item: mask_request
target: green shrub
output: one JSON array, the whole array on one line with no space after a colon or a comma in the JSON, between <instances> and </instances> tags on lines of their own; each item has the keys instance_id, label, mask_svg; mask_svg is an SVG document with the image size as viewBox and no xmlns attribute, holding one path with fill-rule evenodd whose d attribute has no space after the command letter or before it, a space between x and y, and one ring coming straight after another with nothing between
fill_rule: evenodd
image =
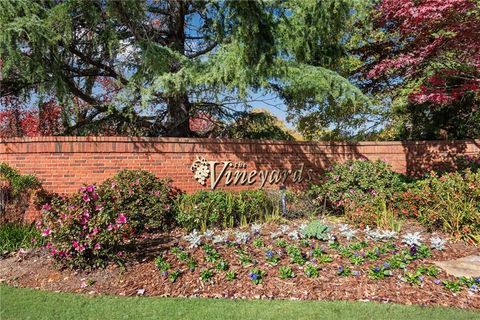
<instances>
[{"instance_id":1,"label":"green shrub","mask_svg":"<svg viewBox=\"0 0 480 320\"><path fill-rule=\"evenodd\" d=\"M129 220L129 225L138 233L146 230L155 229L166 229L167 225L167 221L172 220L171 214L173 202L173 199L176 195L176 190L170 186L170 180L158 178L151 173L143 170L123 170L118 173L112 178L108 179L101 184L98 191L99 195L104 201L105 210L124 213Z\"/></svg>"},{"instance_id":2,"label":"green shrub","mask_svg":"<svg viewBox=\"0 0 480 320\"><path fill-rule=\"evenodd\" d=\"M433 229L437 228L449 233L457 238L461 238L475 242L480 242L480 172L473 173L468 168L463 172L448 173L438 177L434 172L426 179L417 182L418 189L422 191L417 194L421 197L418 210L418 220L424 225Z\"/></svg>"},{"instance_id":3,"label":"green shrub","mask_svg":"<svg viewBox=\"0 0 480 320\"><path fill-rule=\"evenodd\" d=\"M349 221L356 224L362 223L363 224L376 225L378 218L378 213L385 213L385 206L396 193L405 189L407 179L403 175L393 172L388 164L381 161L351 160L344 163L337 163L327 172L320 184L312 185L308 194L317 199L318 206L324 206L336 213L344 214Z\"/></svg>"},{"instance_id":4,"label":"green shrub","mask_svg":"<svg viewBox=\"0 0 480 320\"><path fill-rule=\"evenodd\" d=\"M184 194L177 198L176 205L176 220L179 225L188 230L199 229L204 230L214 227L219 227L228 228L240 225L244 225L255 222L260 222L279 218L280 212L280 201L278 197L272 197L268 192L263 190L243 191L235 193L217 190L215 191L201 191L191 194Z\"/></svg>"},{"instance_id":5,"label":"green shrub","mask_svg":"<svg viewBox=\"0 0 480 320\"><path fill-rule=\"evenodd\" d=\"M16 222L17 223L23 221L23 215L29 204L30 197L32 193L28 192L40 188L40 183L36 177L32 175L22 175L15 169L11 167L6 163L0 162L0 223ZM8 213L7 210L7 205L11 205L8 208Z\"/></svg>"},{"instance_id":6,"label":"green shrub","mask_svg":"<svg viewBox=\"0 0 480 320\"><path fill-rule=\"evenodd\" d=\"M360 198L365 195L382 195L389 199L396 191L404 190L404 182L406 179L403 175L393 172L388 164L382 161L350 160L344 163L337 163L326 173L323 180L320 184L312 186L310 192L316 196L320 201L326 200L329 205L334 208L341 208L344 204L345 200Z\"/></svg>"},{"instance_id":7,"label":"green shrub","mask_svg":"<svg viewBox=\"0 0 480 320\"><path fill-rule=\"evenodd\" d=\"M33 225L28 225L12 223L6 223L0 225L0 254L7 252L12 252L24 247L24 249L36 246L41 244L40 234Z\"/></svg>"},{"instance_id":8,"label":"green shrub","mask_svg":"<svg viewBox=\"0 0 480 320\"><path fill-rule=\"evenodd\" d=\"M52 256L63 266L81 269L103 267L112 261L122 264L125 256L124 246L133 239L134 231L130 225L127 217L119 211L111 210L110 206L104 206L105 202L100 198L94 185L89 185L81 189L79 193L68 198L54 198L51 204L44 204L42 211L42 221L37 226Z\"/></svg>"},{"instance_id":9,"label":"green shrub","mask_svg":"<svg viewBox=\"0 0 480 320\"><path fill-rule=\"evenodd\" d=\"M15 197L19 196L22 193L29 189L35 189L40 187L40 183L37 178L33 175L22 175L15 169L9 166L8 164L1 162L0 165L0 177L7 180L10 186L12 196Z\"/></svg>"}]
</instances>

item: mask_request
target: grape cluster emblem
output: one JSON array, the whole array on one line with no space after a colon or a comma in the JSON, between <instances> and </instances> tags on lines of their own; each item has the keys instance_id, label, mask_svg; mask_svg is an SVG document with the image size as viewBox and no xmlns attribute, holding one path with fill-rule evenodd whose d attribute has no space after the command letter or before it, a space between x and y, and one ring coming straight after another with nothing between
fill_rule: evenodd
<instances>
[{"instance_id":1,"label":"grape cluster emblem","mask_svg":"<svg viewBox=\"0 0 480 320\"><path fill-rule=\"evenodd\" d=\"M197 156L197 158L193 163L191 167L191 171L194 172L194 177L201 185L205 185L208 178L210 174L209 164L207 160L205 158Z\"/></svg>"}]
</instances>

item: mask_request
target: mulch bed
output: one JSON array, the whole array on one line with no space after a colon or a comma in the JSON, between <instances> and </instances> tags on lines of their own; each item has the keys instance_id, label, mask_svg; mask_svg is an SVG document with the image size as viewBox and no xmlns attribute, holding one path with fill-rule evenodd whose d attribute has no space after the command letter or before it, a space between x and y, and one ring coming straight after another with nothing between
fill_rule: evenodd
<instances>
[{"instance_id":1,"label":"mulch bed","mask_svg":"<svg viewBox=\"0 0 480 320\"><path fill-rule=\"evenodd\" d=\"M139 244L136 255L129 260L125 269L115 266L110 266L105 269L88 272L82 272L65 269L60 271L43 249L35 249L26 252L22 251L0 259L0 281L15 286L36 288L53 291L130 296L134 295L188 297L277 299L340 300L355 300L424 305L437 305L473 309L480 309L480 293L475 293L463 288L460 292L454 293L448 290L443 285L434 283L435 277L426 277L418 287L401 280L402 270L394 270L394 275L381 280L374 280L369 277L368 271L372 265L381 265L389 255L385 254L377 261L368 261L360 266L352 266L348 258L341 256L324 242L312 240L315 245L322 246L333 258L333 262L321 265L319 278L307 278L299 265L291 263L289 258L285 254L277 266L272 266L265 261L265 249L253 247L252 240L241 247L258 261L256 267L266 272L263 283L255 286L250 280L249 273L253 266L243 266L240 262L234 248L224 245L215 245L222 258L228 261L230 270L237 271L237 279L229 282L225 278L225 271L214 270L215 276L208 282L200 281L200 271L206 268L212 268L214 264L206 262L204 251L201 247L193 249L185 249L196 259L197 267L193 272L189 271L185 263L181 262L171 253L165 255L166 259L172 266L172 270L179 269L183 273L173 284L157 270L154 261L156 256L176 245L189 246L181 238L183 234L177 230L166 234L147 235ZM433 261L449 260L480 253L479 248L460 242L447 244L445 251L432 250L432 257L421 260L415 260L406 267L411 271L421 265L431 265ZM278 249L269 235L278 229L277 225L270 224L264 226L261 232L265 245ZM297 276L291 279L281 279L277 268L289 265ZM343 277L336 274L340 265L359 271L360 275ZM402 233L420 229L415 225L410 225L403 228ZM441 271L437 279L456 279ZM396 246L406 248L399 240L395 240ZM342 245L349 244L345 239L338 237ZM369 240L370 248L379 244ZM299 241L288 240L290 244ZM308 247L301 250L308 251Z\"/></svg>"}]
</instances>

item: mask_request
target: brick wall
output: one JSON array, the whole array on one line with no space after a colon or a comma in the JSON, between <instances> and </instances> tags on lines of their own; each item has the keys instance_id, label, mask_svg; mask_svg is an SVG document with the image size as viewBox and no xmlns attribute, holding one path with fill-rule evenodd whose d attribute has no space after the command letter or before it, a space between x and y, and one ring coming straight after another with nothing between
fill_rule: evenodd
<instances>
[{"instance_id":1,"label":"brick wall","mask_svg":"<svg viewBox=\"0 0 480 320\"><path fill-rule=\"evenodd\" d=\"M175 138L108 137L36 137L0 139L0 161L7 163L21 172L36 175L48 191L67 194L77 191L82 184L99 183L123 169L145 169L161 177L171 177L175 186L187 192L203 189L209 189L210 183L205 186L200 185L193 177L191 169L192 162L199 156L211 161L230 161L245 163L247 171L256 171L280 169L289 170L296 170L303 164L305 170L320 171L333 162L359 158L378 159L389 162L395 171L412 174L417 174L429 169L451 163L455 156L462 154L478 155L480 151L480 140L461 141L379 142L341 143L321 142L252 141L242 140ZM233 190L249 188L258 188L260 183L258 178L254 184L224 186L223 182L219 184L219 188ZM292 187L299 186L286 179L286 184ZM266 187L278 188L278 184L271 184L266 183Z\"/></svg>"}]
</instances>

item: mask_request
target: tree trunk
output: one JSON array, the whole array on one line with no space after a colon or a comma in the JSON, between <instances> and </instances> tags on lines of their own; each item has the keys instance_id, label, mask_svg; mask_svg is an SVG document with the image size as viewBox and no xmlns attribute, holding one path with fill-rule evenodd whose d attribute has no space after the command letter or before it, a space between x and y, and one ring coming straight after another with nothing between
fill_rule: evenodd
<instances>
[{"instance_id":1,"label":"tree trunk","mask_svg":"<svg viewBox=\"0 0 480 320\"><path fill-rule=\"evenodd\" d=\"M190 105L187 94L181 94L168 99L167 110L168 114L167 127L167 136L180 137L187 137L193 135L189 125L190 113Z\"/></svg>"},{"instance_id":2,"label":"tree trunk","mask_svg":"<svg viewBox=\"0 0 480 320\"><path fill-rule=\"evenodd\" d=\"M167 136L186 137L193 135L189 125L191 107L188 96L186 92L181 92L173 96L172 96L167 99ZM170 8L169 24L170 28L168 38L169 47L174 50L184 55L185 47L185 16L187 12L188 3L183 1L171 0L169 4ZM176 61L171 64L170 69L171 72L177 72L181 69L181 65L179 61Z\"/></svg>"}]
</instances>

